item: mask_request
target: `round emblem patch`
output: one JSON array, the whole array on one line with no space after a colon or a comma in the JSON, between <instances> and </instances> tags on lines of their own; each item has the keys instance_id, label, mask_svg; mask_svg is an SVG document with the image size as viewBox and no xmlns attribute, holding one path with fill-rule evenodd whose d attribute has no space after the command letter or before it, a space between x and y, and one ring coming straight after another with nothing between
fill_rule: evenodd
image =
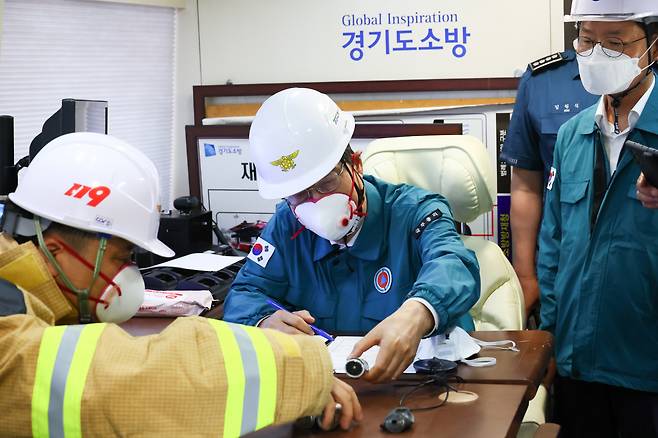
<instances>
[{"instance_id":1,"label":"round emblem patch","mask_svg":"<svg viewBox=\"0 0 658 438\"><path fill-rule=\"evenodd\" d=\"M389 291L392 283L392 273L388 267L381 267L376 273L374 277L374 285L377 291L383 294Z\"/></svg>"},{"instance_id":2,"label":"round emblem patch","mask_svg":"<svg viewBox=\"0 0 658 438\"><path fill-rule=\"evenodd\" d=\"M260 243L256 243L252 248L252 253L255 255L259 255L263 251L263 247Z\"/></svg>"}]
</instances>

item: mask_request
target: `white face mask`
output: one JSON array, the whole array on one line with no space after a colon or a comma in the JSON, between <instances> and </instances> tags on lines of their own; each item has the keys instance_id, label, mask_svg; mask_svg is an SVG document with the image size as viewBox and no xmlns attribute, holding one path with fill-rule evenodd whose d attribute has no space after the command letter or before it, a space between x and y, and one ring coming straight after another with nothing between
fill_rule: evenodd
<instances>
[{"instance_id":1,"label":"white face mask","mask_svg":"<svg viewBox=\"0 0 658 438\"><path fill-rule=\"evenodd\" d=\"M145 285L139 270L134 264L127 264L119 270L100 295L96 308L96 315L99 321L103 322L120 323L129 319L135 315L144 300ZM119 289L121 293L119 296Z\"/></svg>"},{"instance_id":2,"label":"white face mask","mask_svg":"<svg viewBox=\"0 0 658 438\"><path fill-rule=\"evenodd\" d=\"M650 66L639 68L639 61L651 48L655 42L639 57L632 58L625 54L621 54L619 57L611 58L604 53L600 44L596 44L590 56L577 56L577 58L581 80L585 89L590 93L596 95L612 95L623 92L629 88L634 79ZM577 41L574 41L574 48L577 48Z\"/></svg>"},{"instance_id":3,"label":"white face mask","mask_svg":"<svg viewBox=\"0 0 658 438\"><path fill-rule=\"evenodd\" d=\"M513 341L509 340L495 341L487 342L471 337L466 331L459 327L454 327L447 332L448 336L442 335L438 335L421 341L417 352L416 359L427 359L436 357L456 362L460 362L473 367L479 367L492 366L496 364L496 359L492 357L478 357L471 359L468 358L480 352L481 349L493 349L519 351Z\"/></svg>"},{"instance_id":4,"label":"white face mask","mask_svg":"<svg viewBox=\"0 0 658 438\"><path fill-rule=\"evenodd\" d=\"M354 213L357 208L356 204L348 195L341 193L334 193L318 200L306 202L295 207L294 212L299 221L303 226L319 236L330 241L338 241L347 235L359 221L360 217Z\"/></svg>"}]
</instances>

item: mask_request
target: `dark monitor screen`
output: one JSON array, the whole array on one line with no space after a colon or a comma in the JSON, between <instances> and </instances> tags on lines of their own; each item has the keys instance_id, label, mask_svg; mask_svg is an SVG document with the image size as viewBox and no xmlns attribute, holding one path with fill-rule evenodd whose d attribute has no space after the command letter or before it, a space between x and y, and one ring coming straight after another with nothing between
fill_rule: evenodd
<instances>
[{"instance_id":1,"label":"dark monitor screen","mask_svg":"<svg viewBox=\"0 0 658 438\"><path fill-rule=\"evenodd\" d=\"M35 137L30 146L29 154L31 159L49 142L62 135L74 132L93 132L107 134L108 123L108 119L107 115L108 105L107 101L103 101L72 99L63 99L61 108L45 121L42 132Z\"/></svg>"}]
</instances>

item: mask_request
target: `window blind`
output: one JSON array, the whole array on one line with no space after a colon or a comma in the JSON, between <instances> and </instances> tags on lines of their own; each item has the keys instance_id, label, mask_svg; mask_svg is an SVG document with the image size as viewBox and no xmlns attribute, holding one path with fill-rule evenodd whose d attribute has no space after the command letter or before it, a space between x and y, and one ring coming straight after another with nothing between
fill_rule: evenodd
<instances>
[{"instance_id":1,"label":"window blind","mask_svg":"<svg viewBox=\"0 0 658 438\"><path fill-rule=\"evenodd\" d=\"M0 113L14 116L16 161L27 154L30 142L41 130L44 121L61 106L61 98L108 100L108 133L124 140L140 149L153 160L160 174L163 207L171 204L174 108L176 9L170 8L73 0L5 0L3 33L0 42Z\"/></svg>"}]
</instances>

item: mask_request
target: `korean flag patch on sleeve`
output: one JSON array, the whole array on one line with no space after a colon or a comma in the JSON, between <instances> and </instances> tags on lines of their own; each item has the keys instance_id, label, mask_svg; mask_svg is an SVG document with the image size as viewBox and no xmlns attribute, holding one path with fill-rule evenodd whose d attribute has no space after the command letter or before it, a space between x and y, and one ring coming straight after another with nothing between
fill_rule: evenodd
<instances>
[{"instance_id":1,"label":"korean flag patch on sleeve","mask_svg":"<svg viewBox=\"0 0 658 438\"><path fill-rule=\"evenodd\" d=\"M275 246L260 237L259 237L253 246L247 258L253 261L262 267L265 268L276 249Z\"/></svg>"},{"instance_id":2,"label":"korean flag patch on sleeve","mask_svg":"<svg viewBox=\"0 0 658 438\"><path fill-rule=\"evenodd\" d=\"M555 168L553 167L551 167L548 179L547 186L547 190L552 190L554 182L557 172Z\"/></svg>"}]
</instances>

